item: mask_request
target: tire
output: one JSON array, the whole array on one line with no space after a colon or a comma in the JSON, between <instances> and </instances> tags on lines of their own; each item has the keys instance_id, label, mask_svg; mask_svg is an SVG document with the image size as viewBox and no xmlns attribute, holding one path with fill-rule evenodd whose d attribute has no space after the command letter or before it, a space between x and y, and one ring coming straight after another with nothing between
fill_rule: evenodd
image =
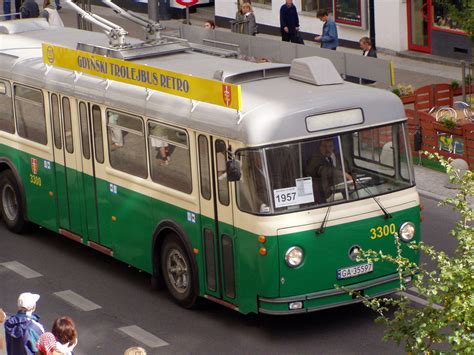
<instances>
[{"instance_id":1,"label":"tire","mask_svg":"<svg viewBox=\"0 0 474 355\"><path fill-rule=\"evenodd\" d=\"M27 230L28 224L24 217L25 209L23 205L23 199L15 177L11 171L12 170L6 170L0 174L0 190L1 210L1 214L6 225L9 230L15 233L21 234Z\"/></svg>"},{"instance_id":2,"label":"tire","mask_svg":"<svg viewBox=\"0 0 474 355\"><path fill-rule=\"evenodd\" d=\"M166 287L176 303L185 308L193 308L196 304L198 295L197 290L197 275L191 260L182 243L176 235L172 234L167 236L162 246L160 259L161 263L161 270Z\"/></svg>"}]
</instances>

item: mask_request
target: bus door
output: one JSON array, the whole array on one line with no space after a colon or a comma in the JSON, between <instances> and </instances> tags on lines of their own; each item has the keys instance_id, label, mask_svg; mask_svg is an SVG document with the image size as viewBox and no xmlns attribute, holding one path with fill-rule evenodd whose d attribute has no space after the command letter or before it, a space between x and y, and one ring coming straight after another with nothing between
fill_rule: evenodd
<instances>
[{"instance_id":1,"label":"bus door","mask_svg":"<svg viewBox=\"0 0 474 355\"><path fill-rule=\"evenodd\" d=\"M236 297L234 261L234 233L231 191L226 173L226 160L228 144L223 140L200 134L196 137L199 156L201 222L205 261L205 288L206 294L223 299L232 303Z\"/></svg>"},{"instance_id":2,"label":"bus door","mask_svg":"<svg viewBox=\"0 0 474 355\"><path fill-rule=\"evenodd\" d=\"M54 141L55 175L56 173L56 196L58 204L58 217L60 229L68 230L78 235L82 235L82 216L83 210L81 201L83 197L80 184L81 166L77 162L75 147L80 147L79 143L74 141L76 136L73 129L71 114L77 112L75 100L71 100L67 97L52 93L50 96L52 121Z\"/></svg>"},{"instance_id":3,"label":"bus door","mask_svg":"<svg viewBox=\"0 0 474 355\"><path fill-rule=\"evenodd\" d=\"M92 126L92 114L100 123L101 113L99 106L94 106L91 113L91 104L79 100L78 109L79 121L81 156L82 175L81 183L83 194L84 217L83 226L83 236L89 240L98 243L99 241L98 213L96 191L96 177L93 151ZM99 158L101 152L103 156L103 148L99 146Z\"/></svg>"}]
</instances>

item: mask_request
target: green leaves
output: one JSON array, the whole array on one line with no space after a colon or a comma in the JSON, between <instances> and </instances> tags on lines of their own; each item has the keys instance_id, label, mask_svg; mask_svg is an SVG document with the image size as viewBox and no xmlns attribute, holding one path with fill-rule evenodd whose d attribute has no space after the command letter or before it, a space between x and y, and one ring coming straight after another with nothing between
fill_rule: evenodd
<instances>
[{"instance_id":1,"label":"green leaves","mask_svg":"<svg viewBox=\"0 0 474 355\"><path fill-rule=\"evenodd\" d=\"M400 284L399 297L374 299L368 299L356 292L348 291L362 300L364 304L378 314L376 322L385 325L384 341L391 340L404 345L405 350L409 353L474 353L474 229L472 225L474 215L471 205L474 188L474 175L472 171L468 171L463 174L452 166L450 162L437 154L426 153L432 159L437 159L453 177L453 182L458 185L459 189L455 197L443 201L440 205L449 205L460 214L460 219L452 231L451 235L445 238L455 238L458 246L452 256L422 242L418 244L410 243L407 247L425 254L436 266L429 271L425 265L417 265L402 255L402 244L397 235L394 239L397 255L387 255L380 251L369 250L360 252L357 261L378 262L390 262L397 266ZM427 301L427 306L414 305L406 296L403 278L407 274L416 276L413 280L413 285L417 288L419 296Z\"/></svg>"}]
</instances>

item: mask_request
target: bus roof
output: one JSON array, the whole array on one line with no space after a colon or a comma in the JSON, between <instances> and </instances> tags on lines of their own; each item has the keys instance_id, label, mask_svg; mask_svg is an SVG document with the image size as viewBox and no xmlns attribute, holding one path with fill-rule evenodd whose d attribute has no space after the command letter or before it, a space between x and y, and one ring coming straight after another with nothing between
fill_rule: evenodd
<instances>
[{"instance_id":1,"label":"bus roof","mask_svg":"<svg viewBox=\"0 0 474 355\"><path fill-rule=\"evenodd\" d=\"M242 93L242 108L241 112L201 102L195 104L188 99L153 91L151 95L146 89L87 75L79 75L69 70L47 67L43 64L41 44L45 42L64 47L75 49L80 42L107 47L108 39L104 34L70 28L54 29L44 19L30 19L3 22L0 26L0 77L43 88L149 117L157 117L166 122L237 140L249 145L260 145L303 138L311 136L320 136L349 130L336 121L321 131L308 132L306 117L332 112L360 108L363 113L363 121L350 126L357 129L406 119L404 109L398 97L386 90L381 90L345 82L341 84L316 86L284 76L240 82ZM218 57L189 50L184 52L131 60L137 63L181 73L215 80L217 70L232 74L281 67L281 64L267 63L254 63L238 59ZM130 43L139 43L139 39L127 38Z\"/></svg>"}]
</instances>

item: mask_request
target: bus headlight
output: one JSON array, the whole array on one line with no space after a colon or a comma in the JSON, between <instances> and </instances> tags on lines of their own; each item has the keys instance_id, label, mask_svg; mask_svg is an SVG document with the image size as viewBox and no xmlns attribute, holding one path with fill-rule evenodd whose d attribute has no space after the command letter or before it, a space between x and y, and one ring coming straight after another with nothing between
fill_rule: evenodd
<instances>
[{"instance_id":1,"label":"bus headlight","mask_svg":"<svg viewBox=\"0 0 474 355\"><path fill-rule=\"evenodd\" d=\"M300 265L302 262L304 258L304 254L302 249L301 248L297 246L293 246L288 249L285 255L285 260L287 264L290 268L294 268Z\"/></svg>"},{"instance_id":2,"label":"bus headlight","mask_svg":"<svg viewBox=\"0 0 474 355\"><path fill-rule=\"evenodd\" d=\"M412 240L415 234L415 225L411 222L405 222L400 226L399 233L400 238L405 242L408 242Z\"/></svg>"}]
</instances>

